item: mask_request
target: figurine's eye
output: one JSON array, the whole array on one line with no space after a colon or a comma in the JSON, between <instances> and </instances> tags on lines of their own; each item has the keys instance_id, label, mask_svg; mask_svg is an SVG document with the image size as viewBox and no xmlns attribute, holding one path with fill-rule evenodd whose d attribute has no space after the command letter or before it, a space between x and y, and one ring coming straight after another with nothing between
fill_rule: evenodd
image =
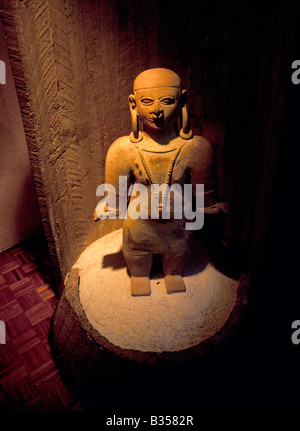
<instances>
[{"instance_id":1,"label":"figurine's eye","mask_svg":"<svg viewBox=\"0 0 300 431\"><path fill-rule=\"evenodd\" d=\"M153 99L147 98L143 98L141 101L142 104L147 106L153 104Z\"/></svg>"},{"instance_id":2,"label":"figurine's eye","mask_svg":"<svg viewBox=\"0 0 300 431\"><path fill-rule=\"evenodd\" d=\"M172 97L166 97L162 99L161 98L160 102L165 105L170 105L175 103L175 99Z\"/></svg>"}]
</instances>

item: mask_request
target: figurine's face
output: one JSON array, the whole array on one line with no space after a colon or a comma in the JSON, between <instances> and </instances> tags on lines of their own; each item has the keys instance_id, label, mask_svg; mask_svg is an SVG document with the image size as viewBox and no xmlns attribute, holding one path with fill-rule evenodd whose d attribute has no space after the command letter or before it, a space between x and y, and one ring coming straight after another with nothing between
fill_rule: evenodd
<instances>
[{"instance_id":1,"label":"figurine's face","mask_svg":"<svg viewBox=\"0 0 300 431\"><path fill-rule=\"evenodd\" d=\"M180 106L180 90L178 87L170 86L171 87L163 86L165 87L160 87L139 89L135 91L135 97L137 113L142 122L152 128L157 129L164 129L175 123L179 114Z\"/></svg>"}]
</instances>

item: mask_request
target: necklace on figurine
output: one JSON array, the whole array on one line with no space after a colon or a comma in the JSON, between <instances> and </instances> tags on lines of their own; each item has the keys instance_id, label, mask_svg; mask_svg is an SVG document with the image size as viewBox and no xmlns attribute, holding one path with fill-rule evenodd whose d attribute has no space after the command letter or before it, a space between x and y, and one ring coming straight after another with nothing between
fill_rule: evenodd
<instances>
[{"instance_id":1,"label":"necklace on figurine","mask_svg":"<svg viewBox=\"0 0 300 431\"><path fill-rule=\"evenodd\" d=\"M155 202L159 202L159 207L158 209L161 216L162 211L165 206L168 195L174 166L177 158L181 150L185 144L181 144L176 150L172 157L168 167L164 184L161 186L163 187L162 192L162 198L161 203L159 197L159 184L156 183L150 168L146 161L142 148L138 148L140 158L142 162L145 171L148 177L153 189L157 201Z\"/></svg>"}]
</instances>

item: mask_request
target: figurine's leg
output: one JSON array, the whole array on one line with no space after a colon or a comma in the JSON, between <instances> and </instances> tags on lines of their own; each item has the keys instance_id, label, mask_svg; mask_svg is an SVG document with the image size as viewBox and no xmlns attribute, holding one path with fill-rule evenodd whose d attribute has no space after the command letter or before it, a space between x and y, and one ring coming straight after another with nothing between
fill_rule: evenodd
<instances>
[{"instance_id":1,"label":"figurine's leg","mask_svg":"<svg viewBox=\"0 0 300 431\"><path fill-rule=\"evenodd\" d=\"M124 252L124 256L131 274L131 292L132 296L149 296L151 292L150 285L150 275L153 259L152 254L147 254L145 253L141 254L137 253L135 254L131 252L129 253Z\"/></svg>"},{"instance_id":2,"label":"figurine's leg","mask_svg":"<svg viewBox=\"0 0 300 431\"><path fill-rule=\"evenodd\" d=\"M186 255L174 256L176 255L168 255L164 254L162 257L162 264L165 277L164 277L166 289L167 293L185 292L186 288L184 282L182 278L182 274L186 258Z\"/></svg>"}]
</instances>

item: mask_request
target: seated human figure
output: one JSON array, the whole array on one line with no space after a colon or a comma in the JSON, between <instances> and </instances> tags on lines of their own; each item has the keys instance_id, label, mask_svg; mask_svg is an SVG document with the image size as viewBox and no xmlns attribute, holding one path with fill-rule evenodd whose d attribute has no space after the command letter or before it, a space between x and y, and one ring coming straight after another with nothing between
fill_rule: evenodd
<instances>
[{"instance_id":1,"label":"seated human figure","mask_svg":"<svg viewBox=\"0 0 300 431\"><path fill-rule=\"evenodd\" d=\"M190 184L194 195L194 214L217 213L225 209L218 200L213 150L209 141L201 136L194 136L188 126L187 101L187 92L181 88L181 81L178 75L171 70L159 68L142 71L134 81L134 93L128 97L133 129L130 135L121 137L112 144L107 154L105 168L105 183L114 186L118 197L123 193L120 189L120 178L126 178L126 192L130 195L123 224L123 244L122 248L131 276L131 294L135 296L150 295L150 274L154 255L158 254L162 256L162 265L167 293L183 292L186 290L182 275L183 269L189 252L190 238L194 228L191 223L187 229L187 219L184 210L181 217L176 213L178 204L178 196L183 201L185 195L179 191L184 189L184 184ZM105 208L97 206L94 215L94 221L107 217L107 213L119 216L118 209L108 202ZM147 193L142 197L138 185L143 186ZM166 201L168 205L167 217L163 217ZM139 131L139 119L143 124L143 131ZM204 194L202 188L197 189L197 185L204 185ZM157 200L150 200L156 192ZM153 215L153 202L157 204ZM137 213L138 206L139 218L132 215ZM182 123L178 129L178 118ZM183 208L188 204L181 201ZM173 185L174 193L170 193Z\"/></svg>"}]
</instances>

